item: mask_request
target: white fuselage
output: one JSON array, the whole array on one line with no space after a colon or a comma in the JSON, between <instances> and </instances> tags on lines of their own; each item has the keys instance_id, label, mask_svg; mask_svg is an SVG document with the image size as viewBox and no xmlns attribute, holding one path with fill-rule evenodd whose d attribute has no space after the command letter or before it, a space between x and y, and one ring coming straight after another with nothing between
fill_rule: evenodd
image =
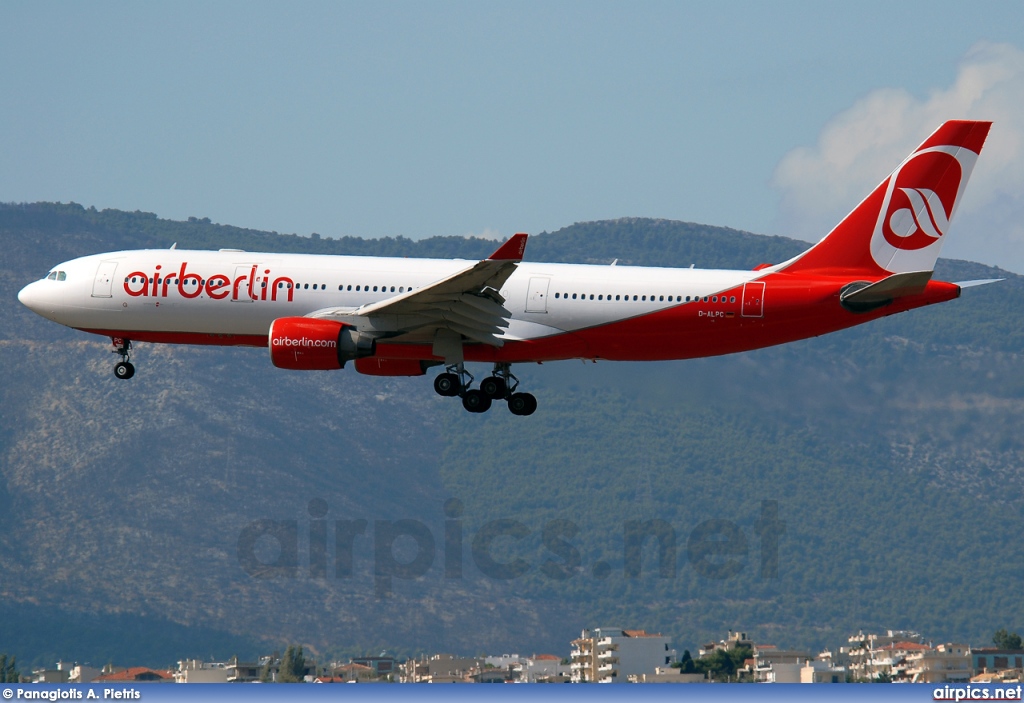
<instances>
[{"instance_id":1,"label":"white fuselage","mask_svg":"<svg viewBox=\"0 0 1024 703\"><path fill-rule=\"evenodd\" d=\"M71 327L92 331L153 332L265 336L275 318L307 315L322 308L359 308L431 284L468 266L472 261L407 258L258 253L234 251L195 251L171 249L125 251L82 257L54 267L64 280L44 279L27 286L19 296L22 302L49 319ZM639 316L703 299L757 278L760 272L561 264L521 262L499 291L512 315L505 337L510 340L534 339L563 332L589 328ZM739 306L735 299L722 305Z\"/></svg>"}]
</instances>

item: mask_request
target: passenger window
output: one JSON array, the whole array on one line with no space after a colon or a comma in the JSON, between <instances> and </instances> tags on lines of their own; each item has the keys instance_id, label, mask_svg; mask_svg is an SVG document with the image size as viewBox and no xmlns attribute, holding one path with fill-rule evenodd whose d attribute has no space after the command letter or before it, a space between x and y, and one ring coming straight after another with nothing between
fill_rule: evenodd
<instances>
[{"instance_id":1,"label":"passenger window","mask_svg":"<svg viewBox=\"0 0 1024 703\"><path fill-rule=\"evenodd\" d=\"M664 296L660 296L659 299L659 301L664 301Z\"/></svg>"},{"instance_id":2,"label":"passenger window","mask_svg":"<svg viewBox=\"0 0 1024 703\"><path fill-rule=\"evenodd\" d=\"M620 295L616 295L615 298L616 301L619 301L620 299Z\"/></svg>"},{"instance_id":3,"label":"passenger window","mask_svg":"<svg viewBox=\"0 0 1024 703\"><path fill-rule=\"evenodd\" d=\"M712 296L712 301L713 303L717 303L718 301L718 297L716 296Z\"/></svg>"},{"instance_id":4,"label":"passenger window","mask_svg":"<svg viewBox=\"0 0 1024 703\"><path fill-rule=\"evenodd\" d=\"M730 296L729 302L731 303L735 303L736 299L735 296Z\"/></svg>"},{"instance_id":5,"label":"passenger window","mask_svg":"<svg viewBox=\"0 0 1024 703\"><path fill-rule=\"evenodd\" d=\"M633 297L633 301L637 301L638 297L639 296L635 295Z\"/></svg>"},{"instance_id":6,"label":"passenger window","mask_svg":"<svg viewBox=\"0 0 1024 703\"><path fill-rule=\"evenodd\" d=\"M577 299L577 294L573 293L575 294L572 294L572 299Z\"/></svg>"}]
</instances>

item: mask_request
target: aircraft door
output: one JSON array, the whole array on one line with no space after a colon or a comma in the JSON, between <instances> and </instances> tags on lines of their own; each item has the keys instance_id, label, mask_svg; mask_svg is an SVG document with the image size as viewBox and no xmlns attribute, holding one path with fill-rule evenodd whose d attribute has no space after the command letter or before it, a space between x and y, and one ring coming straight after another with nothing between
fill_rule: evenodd
<instances>
[{"instance_id":1,"label":"aircraft door","mask_svg":"<svg viewBox=\"0 0 1024 703\"><path fill-rule=\"evenodd\" d=\"M232 302L253 302L256 298L250 296L250 278L255 277L255 273L258 267L251 264L246 265L236 265L235 272L232 281L232 289L229 298ZM252 287L253 295L259 296L257 280L252 280Z\"/></svg>"},{"instance_id":2,"label":"aircraft door","mask_svg":"<svg viewBox=\"0 0 1024 703\"><path fill-rule=\"evenodd\" d=\"M525 312L540 313L547 313L547 298L550 278L546 277L532 277L529 282L529 286Z\"/></svg>"},{"instance_id":3,"label":"aircraft door","mask_svg":"<svg viewBox=\"0 0 1024 703\"><path fill-rule=\"evenodd\" d=\"M763 317L763 307L765 287L765 282L761 281L744 283L742 297L741 317L759 318Z\"/></svg>"},{"instance_id":4,"label":"aircraft door","mask_svg":"<svg viewBox=\"0 0 1024 703\"><path fill-rule=\"evenodd\" d=\"M112 297L112 284L117 265L117 261L101 261L98 267L95 277L91 297L107 298Z\"/></svg>"}]
</instances>

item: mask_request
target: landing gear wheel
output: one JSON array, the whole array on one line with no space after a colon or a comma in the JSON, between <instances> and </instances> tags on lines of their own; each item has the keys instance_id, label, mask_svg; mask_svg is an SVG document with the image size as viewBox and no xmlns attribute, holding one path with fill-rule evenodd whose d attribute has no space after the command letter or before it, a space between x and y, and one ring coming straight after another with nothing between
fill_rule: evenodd
<instances>
[{"instance_id":1,"label":"landing gear wheel","mask_svg":"<svg viewBox=\"0 0 1024 703\"><path fill-rule=\"evenodd\" d=\"M461 388L461 384L458 375L451 373L444 373L437 376L434 381L434 386L435 390L440 396L451 397L458 395Z\"/></svg>"},{"instance_id":2,"label":"landing gear wheel","mask_svg":"<svg viewBox=\"0 0 1024 703\"><path fill-rule=\"evenodd\" d=\"M114 368L114 373L117 378L124 380L132 378L135 373L135 367L129 362L118 362Z\"/></svg>"},{"instance_id":3,"label":"landing gear wheel","mask_svg":"<svg viewBox=\"0 0 1024 703\"><path fill-rule=\"evenodd\" d=\"M531 415L537 408L537 403L536 399L532 394L526 393L515 393L508 399L508 405L509 409L514 415L525 416Z\"/></svg>"},{"instance_id":4,"label":"landing gear wheel","mask_svg":"<svg viewBox=\"0 0 1024 703\"><path fill-rule=\"evenodd\" d=\"M492 403L491 398L486 395L479 389L473 389L465 392L462 399L463 405L467 411L475 413L484 413L490 408Z\"/></svg>"},{"instance_id":5,"label":"landing gear wheel","mask_svg":"<svg viewBox=\"0 0 1024 703\"><path fill-rule=\"evenodd\" d=\"M490 376L480 381L480 390L487 396L493 400L504 398L507 392L507 385L505 379L498 376Z\"/></svg>"}]
</instances>

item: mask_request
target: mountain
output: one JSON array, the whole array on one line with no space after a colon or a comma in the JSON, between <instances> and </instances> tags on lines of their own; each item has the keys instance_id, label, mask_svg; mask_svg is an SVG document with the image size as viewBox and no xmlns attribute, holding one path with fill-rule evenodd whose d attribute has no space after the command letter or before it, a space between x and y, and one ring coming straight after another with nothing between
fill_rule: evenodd
<instances>
[{"instance_id":1,"label":"mountain","mask_svg":"<svg viewBox=\"0 0 1024 703\"><path fill-rule=\"evenodd\" d=\"M646 364L561 362L513 369L541 405L529 419L512 416L500 407L479 417L434 394L428 379L370 378L351 372L288 372L272 368L265 350L140 345L134 356L139 373L128 384L113 377L109 342L47 322L16 303L16 290L67 258L114 249L180 247L476 258L495 249L494 241L445 236L425 240L300 237L74 205L0 204L0 600L0 650L43 664L54 658L163 665L185 656L249 656L299 641L321 656L342 651L564 652L583 626L625 626L669 633L681 651L737 628L780 646L834 646L858 629L915 628L935 640L987 642L996 629L1024 623L1018 592L1024 569L1024 442L1021 437L1024 278L969 262L941 260L935 276L947 280L1005 277L1002 283L965 290L961 299L813 340L722 358ZM682 222L628 219L580 224L530 238L528 260L746 268L791 257L807 243Z\"/></svg>"}]
</instances>

